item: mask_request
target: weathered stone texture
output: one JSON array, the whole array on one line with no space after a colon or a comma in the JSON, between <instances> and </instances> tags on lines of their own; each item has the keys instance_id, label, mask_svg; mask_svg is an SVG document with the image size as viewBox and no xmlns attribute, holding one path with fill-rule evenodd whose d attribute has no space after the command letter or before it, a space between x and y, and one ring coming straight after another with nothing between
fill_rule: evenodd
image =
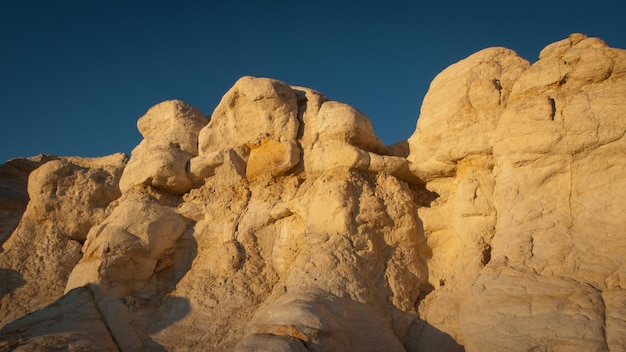
<instances>
[{"instance_id":1,"label":"weathered stone texture","mask_svg":"<svg viewBox=\"0 0 626 352\"><path fill-rule=\"evenodd\" d=\"M85 239L90 228L104 220L112 201L120 196L118 185L121 173L126 160L124 154L116 154L107 157L95 158L59 157L44 162L28 175L28 196L30 200L17 228L3 245L3 250L0 254L0 272L2 285L0 295L0 323L5 324L18 317L44 307L61 297L69 274L81 257L81 246Z\"/></svg>"},{"instance_id":2,"label":"weathered stone texture","mask_svg":"<svg viewBox=\"0 0 626 352\"><path fill-rule=\"evenodd\" d=\"M125 191L139 185L145 185L176 194L182 194L192 189L192 182L186 171L189 160L198 154L198 134L200 130L208 121L201 112L188 104L177 100L169 100L161 103L153 107L143 116L139 119L137 125L140 132L144 138L138 146L134 149L120 181L120 190Z\"/></svg>"},{"instance_id":3,"label":"weathered stone texture","mask_svg":"<svg viewBox=\"0 0 626 352\"><path fill-rule=\"evenodd\" d=\"M419 305L422 317L438 328L451 334L469 350L619 350L623 327L623 309L613 301L602 299L606 292L623 292L625 223L621 214L625 211L626 197L623 173L626 169L624 134L626 130L626 84L623 67L626 63L626 51L608 47L598 39L573 34L568 39L552 44L543 50L538 61L523 71L514 66L517 78L508 84L508 96L490 128L484 128L461 148L465 128L456 141L453 135L433 140L431 127L444 118L429 120L429 97L440 93L436 90L427 95L416 133L410 138L411 154L409 158L446 177L433 179L426 186L441 196L431 208L424 208L419 211L432 255L429 261L429 280L436 289ZM495 49L489 49L452 66L441 74L469 71L481 65L474 58ZM473 110L461 105L448 116L467 123L471 121ZM451 88L466 81L463 75L449 75L461 83L447 83ZM470 110L470 119L462 118ZM611 315L611 325L605 318Z\"/></svg>"},{"instance_id":4,"label":"weathered stone texture","mask_svg":"<svg viewBox=\"0 0 626 352\"><path fill-rule=\"evenodd\" d=\"M626 328L626 223L623 216L626 210L626 51L610 48L599 39L577 34L546 47L533 65L506 48L487 48L447 68L434 79L424 101L415 133L407 141L386 147L376 136L367 117L349 105L333 101L316 91L267 78L241 77L225 95L209 119L188 104L174 100L158 104L137 121L143 139L127 162L122 154L102 158L48 157L14 160L0 167L0 279L0 351L51 349L121 351L350 351L624 351Z\"/></svg>"}]
</instances>

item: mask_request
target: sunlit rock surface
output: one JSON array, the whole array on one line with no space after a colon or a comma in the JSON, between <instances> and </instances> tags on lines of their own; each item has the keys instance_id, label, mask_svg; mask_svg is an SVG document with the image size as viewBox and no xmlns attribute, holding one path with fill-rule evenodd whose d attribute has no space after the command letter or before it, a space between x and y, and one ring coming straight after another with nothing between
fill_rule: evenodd
<instances>
[{"instance_id":1,"label":"sunlit rock surface","mask_svg":"<svg viewBox=\"0 0 626 352\"><path fill-rule=\"evenodd\" d=\"M601 40L575 34L546 47L533 65L506 48L487 48L447 68L433 80L422 106L415 133L404 143L386 147L376 136L367 117L349 105L331 100L319 92L267 78L243 77L234 84L209 118L185 102L174 100L158 104L137 121L143 138L128 160L121 154L98 158L44 156L11 160L0 169L0 350L192 351L625 351L626 338L626 217L626 51L607 47Z\"/></svg>"}]
</instances>

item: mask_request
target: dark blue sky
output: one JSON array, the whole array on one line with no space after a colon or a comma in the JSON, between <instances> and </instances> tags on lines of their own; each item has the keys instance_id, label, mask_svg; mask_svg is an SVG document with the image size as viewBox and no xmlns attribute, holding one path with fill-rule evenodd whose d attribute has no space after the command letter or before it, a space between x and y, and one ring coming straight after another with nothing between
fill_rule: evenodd
<instances>
[{"instance_id":1,"label":"dark blue sky","mask_svg":"<svg viewBox=\"0 0 626 352\"><path fill-rule=\"evenodd\" d=\"M506 46L533 63L544 46L578 32L601 38L613 47L626 48L626 6L622 0L572 1L439 1L426 4L419 1L388 1L371 3L331 1L234 1L216 5L209 1L162 1L100 0L62 1L0 0L0 163L11 158L46 153L60 155L98 156L119 152L129 153L142 139L136 129L136 121L151 106L167 99L182 99L210 115L222 96L240 76L269 77L319 90L331 99L347 103L362 111L370 118L379 137L388 144L408 138L414 130L422 99L435 75L448 66L481 49L492 46Z\"/></svg>"}]
</instances>

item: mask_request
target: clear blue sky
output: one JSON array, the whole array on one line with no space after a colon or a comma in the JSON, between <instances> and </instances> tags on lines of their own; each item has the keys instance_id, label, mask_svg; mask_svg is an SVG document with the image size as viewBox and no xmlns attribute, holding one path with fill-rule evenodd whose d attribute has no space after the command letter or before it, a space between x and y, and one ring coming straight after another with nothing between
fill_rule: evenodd
<instances>
[{"instance_id":1,"label":"clear blue sky","mask_svg":"<svg viewBox=\"0 0 626 352\"><path fill-rule=\"evenodd\" d=\"M378 136L387 144L408 138L414 130L422 99L435 75L451 64L483 48L494 46L507 46L533 63L544 46L578 32L601 38L613 47L626 48L626 4L623 0L569 1L385 1L381 2L301 1L223 1L219 6L210 1L160 1L104 0L58 1L0 0L0 163L11 158L45 153L59 155L98 156L119 152L129 153L142 139L136 129L136 121L151 105L173 98L184 100L210 115L222 96L240 76L269 77L319 90L331 99L351 104L369 117Z\"/></svg>"}]
</instances>

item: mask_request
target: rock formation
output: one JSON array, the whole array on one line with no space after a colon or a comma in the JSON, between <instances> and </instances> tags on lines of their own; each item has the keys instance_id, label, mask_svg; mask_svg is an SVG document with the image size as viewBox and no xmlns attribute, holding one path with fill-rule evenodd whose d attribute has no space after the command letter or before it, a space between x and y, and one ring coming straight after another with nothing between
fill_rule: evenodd
<instances>
[{"instance_id":1,"label":"rock formation","mask_svg":"<svg viewBox=\"0 0 626 352\"><path fill-rule=\"evenodd\" d=\"M533 65L507 48L487 48L447 68L435 78L424 100L415 133L405 142L386 147L376 136L368 119L352 106L330 100L317 91L266 78L242 77L225 95L209 119L189 104L176 100L159 103L137 121L143 138L128 160L121 154L98 158L44 156L11 160L0 168L0 316L0 350L185 351L626 351L626 224L622 215L626 210L626 51L610 48L599 39L575 34L546 47Z\"/></svg>"}]
</instances>

